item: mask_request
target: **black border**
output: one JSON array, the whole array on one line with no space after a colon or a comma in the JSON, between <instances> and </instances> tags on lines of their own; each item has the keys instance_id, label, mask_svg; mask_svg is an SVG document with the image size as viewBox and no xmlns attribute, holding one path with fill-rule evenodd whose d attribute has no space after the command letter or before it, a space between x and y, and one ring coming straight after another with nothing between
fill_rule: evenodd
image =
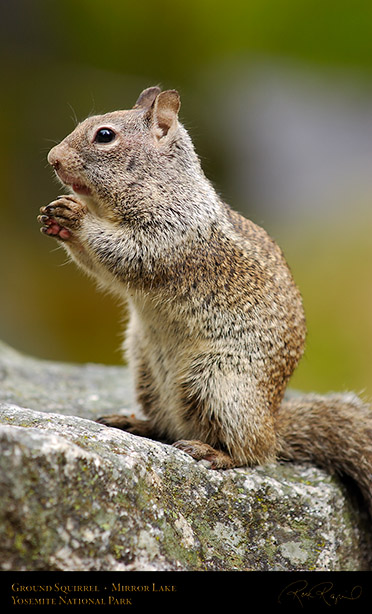
<instances>
[{"instance_id":1,"label":"black border","mask_svg":"<svg viewBox=\"0 0 372 614\"><path fill-rule=\"evenodd\" d=\"M68 611L77 612L150 612L158 608L163 612L173 612L176 607L183 606L197 613L210 612L213 607L219 612L238 607L239 612L248 612L252 609L270 607L272 611L298 611L332 610L353 612L369 611L372 603L372 572L186 572L140 572L112 572L8 571L0 574L5 611L60 612ZM44 605L34 603L35 598L44 599ZM88 587L83 591L73 587ZM60 587L69 587L66 591ZM44 590L37 590L42 585ZM20 587L31 587L26 590Z\"/></svg>"}]
</instances>

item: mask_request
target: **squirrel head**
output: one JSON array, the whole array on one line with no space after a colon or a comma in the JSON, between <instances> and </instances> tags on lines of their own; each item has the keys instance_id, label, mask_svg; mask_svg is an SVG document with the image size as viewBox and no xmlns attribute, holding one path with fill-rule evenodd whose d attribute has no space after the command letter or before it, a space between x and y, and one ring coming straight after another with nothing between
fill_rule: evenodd
<instances>
[{"instance_id":1,"label":"squirrel head","mask_svg":"<svg viewBox=\"0 0 372 614\"><path fill-rule=\"evenodd\" d=\"M154 202L161 193L163 202L168 189L176 189L177 176L188 171L195 176L195 168L199 168L199 162L188 134L178 120L178 114L180 107L180 96L176 90L161 91L159 87L155 86L146 89L141 93L132 109L115 111L107 114L89 117L78 125L75 130L49 152L48 161L52 166L61 182L85 200L87 206L104 215L117 212L129 214L130 204L139 199L143 203L150 198Z\"/></svg>"}]
</instances>

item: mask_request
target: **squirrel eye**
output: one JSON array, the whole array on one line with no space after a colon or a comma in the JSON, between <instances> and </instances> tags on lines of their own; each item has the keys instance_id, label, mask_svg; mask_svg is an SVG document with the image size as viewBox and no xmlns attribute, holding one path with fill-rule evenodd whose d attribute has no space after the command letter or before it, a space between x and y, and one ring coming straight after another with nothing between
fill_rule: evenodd
<instances>
[{"instance_id":1,"label":"squirrel eye","mask_svg":"<svg viewBox=\"0 0 372 614\"><path fill-rule=\"evenodd\" d=\"M101 143L108 143L112 142L115 138L116 134L112 129L108 128L102 128L97 131L97 132L94 139L94 142Z\"/></svg>"}]
</instances>

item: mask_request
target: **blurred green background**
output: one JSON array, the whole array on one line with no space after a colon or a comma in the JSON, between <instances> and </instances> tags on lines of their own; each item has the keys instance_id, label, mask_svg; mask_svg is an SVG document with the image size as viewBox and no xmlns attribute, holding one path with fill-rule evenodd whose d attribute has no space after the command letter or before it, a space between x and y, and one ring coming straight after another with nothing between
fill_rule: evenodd
<instances>
[{"instance_id":1,"label":"blurred green background","mask_svg":"<svg viewBox=\"0 0 372 614\"><path fill-rule=\"evenodd\" d=\"M36 217L40 208L61 192L46 162L47 151L88 114L132 107L141 89L156 84L180 90L182 101L181 118L191 134L207 174L226 201L264 227L282 246L304 298L309 330L306 354L291 384L304 390L322 391L352 389L372 394L372 213L372 4L368 2L279 0L207 0L130 2L125 0L1 0L1 145L0 338L19 350L44 358L80 362L121 363L122 312L112 299L97 292L92 283L67 261L63 251L39 233Z\"/></svg>"}]
</instances>

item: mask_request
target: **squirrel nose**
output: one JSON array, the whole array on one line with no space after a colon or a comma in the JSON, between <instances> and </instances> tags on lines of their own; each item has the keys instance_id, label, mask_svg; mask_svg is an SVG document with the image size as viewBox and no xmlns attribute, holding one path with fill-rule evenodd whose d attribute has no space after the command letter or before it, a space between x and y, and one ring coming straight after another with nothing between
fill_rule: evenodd
<instances>
[{"instance_id":1,"label":"squirrel nose","mask_svg":"<svg viewBox=\"0 0 372 614\"><path fill-rule=\"evenodd\" d=\"M57 156L57 150L56 152L57 147L55 147L51 149L47 157L48 163L57 171L60 167L60 162Z\"/></svg>"}]
</instances>

